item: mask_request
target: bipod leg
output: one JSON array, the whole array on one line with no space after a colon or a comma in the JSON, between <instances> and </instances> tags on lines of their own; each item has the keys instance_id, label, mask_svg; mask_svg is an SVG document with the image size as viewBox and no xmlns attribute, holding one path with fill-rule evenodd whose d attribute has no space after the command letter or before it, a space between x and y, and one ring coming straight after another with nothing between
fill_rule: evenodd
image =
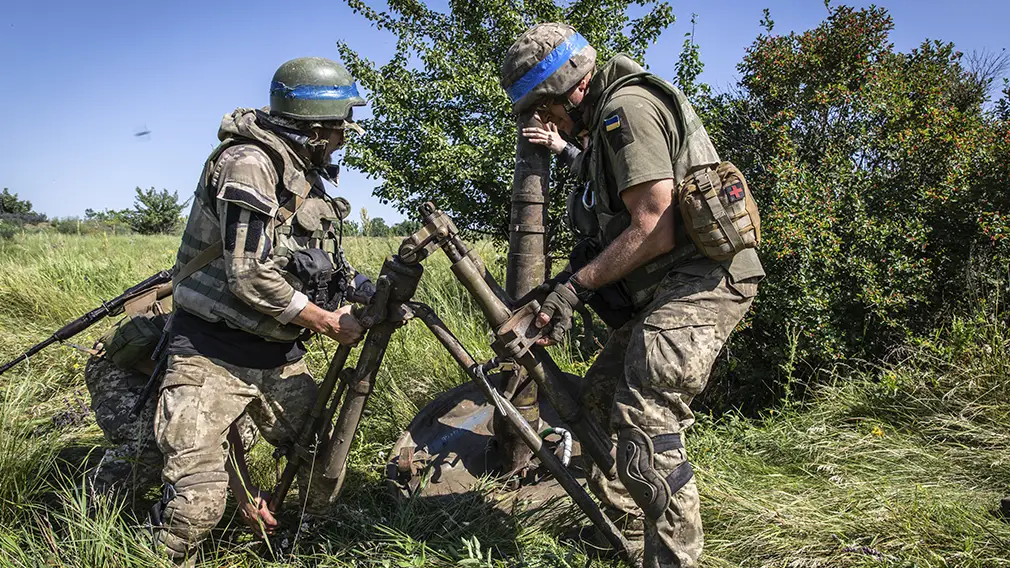
<instances>
[{"instance_id":1,"label":"bipod leg","mask_svg":"<svg viewBox=\"0 0 1010 568\"><path fill-rule=\"evenodd\" d=\"M370 329L366 337L356 368L350 378L340 410L329 441L323 473L326 478L337 481L332 496L336 496L342 487L346 471L346 465L352 442L361 420L366 403L374 389L375 381L391 337L399 324L384 322Z\"/></svg>"},{"instance_id":2,"label":"bipod leg","mask_svg":"<svg viewBox=\"0 0 1010 568\"><path fill-rule=\"evenodd\" d=\"M288 453L288 460L268 503L268 507L271 512L277 512L281 506L300 467L305 460L303 453L309 453L309 447L318 449L318 441L328 428L332 415L325 413L348 357L351 351L351 346L340 345L330 362L324 379L320 386L317 398L310 414L310 418L306 422L296 442L297 446ZM338 392L336 396L338 400L342 393Z\"/></svg>"},{"instance_id":3,"label":"bipod leg","mask_svg":"<svg viewBox=\"0 0 1010 568\"><path fill-rule=\"evenodd\" d=\"M428 328L464 371L478 386L487 398L514 428L521 438L590 520L602 533L623 561L634 566L629 550L629 545L615 525L601 510L590 496L553 452L546 447L538 434L507 399L498 393L488 381L481 366L477 363L462 344L447 327L431 307L421 303L412 302L408 305L413 309L414 315L425 323Z\"/></svg>"},{"instance_id":4,"label":"bipod leg","mask_svg":"<svg viewBox=\"0 0 1010 568\"><path fill-rule=\"evenodd\" d=\"M423 271L420 265L403 262L397 255L386 259L376 283L376 292L370 304L360 315L358 319L368 330L356 368L347 381L346 393L327 445L323 473L325 478L336 481L330 497L331 502L339 493L345 480L347 459L367 401L374 388L377 374L385 355L392 334L411 317L410 310L403 304L411 299L416 290Z\"/></svg>"}]
</instances>

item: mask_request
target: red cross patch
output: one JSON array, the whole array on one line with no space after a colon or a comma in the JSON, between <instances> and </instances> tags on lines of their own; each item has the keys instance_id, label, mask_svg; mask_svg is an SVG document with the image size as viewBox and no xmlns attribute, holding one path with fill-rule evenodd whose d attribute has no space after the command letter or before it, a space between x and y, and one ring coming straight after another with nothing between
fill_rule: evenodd
<instances>
[{"instance_id":1,"label":"red cross patch","mask_svg":"<svg viewBox=\"0 0 1010 568\"><path fill-rule=\"evenodd\" d=\"M724 188L728 203L734 203L744 198L745 192L741 181Z\"/></svg>"}]
</instances>

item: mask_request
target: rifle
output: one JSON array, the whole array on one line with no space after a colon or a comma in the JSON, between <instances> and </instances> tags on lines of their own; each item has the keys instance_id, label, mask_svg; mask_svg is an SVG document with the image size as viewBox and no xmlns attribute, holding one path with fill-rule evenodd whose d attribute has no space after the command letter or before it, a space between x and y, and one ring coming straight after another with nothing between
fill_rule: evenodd
<instances>
[{"instance_id":1,"label":"rifle","mask_svg":"<svg viewBox=\"0 0 1010 568\"><path fill-rule=\"evenodd\" d=\"M105 317L117 315L128 301L141 295L156 287L171 281L171 275L169 271L160 271L137 284L129 288L120 295L108 301L103 301L102 305L90 311L62 327L45 340L33 346L19 356L0 367L0 375L17 364L28 359L32 356L53 343L65 341L87 329Z\"/></svg>"}]
</instances>

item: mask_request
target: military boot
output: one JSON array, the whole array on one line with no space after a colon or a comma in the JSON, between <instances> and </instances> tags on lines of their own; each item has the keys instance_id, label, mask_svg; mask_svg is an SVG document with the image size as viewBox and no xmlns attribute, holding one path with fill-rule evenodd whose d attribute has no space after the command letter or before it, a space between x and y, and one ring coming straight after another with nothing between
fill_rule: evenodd
<instances>
[{"instance_id":1,"label":"military boot","mask_svg":"<svg viewBox=\"0 0 1010 568\"><path fill-rule=\"evenodd\" d=\"M637 566L641 566L641 560L644 550L644 519L640 513L629 513L616 508L604 505L601 508L604 513L615 525L621 532L629 544L629 552ZM567 536L572 540L582 543L590 556L609 558L616 556L615 551L606 537L595 525L581 526Z\"/></svg>"}]
</instances>

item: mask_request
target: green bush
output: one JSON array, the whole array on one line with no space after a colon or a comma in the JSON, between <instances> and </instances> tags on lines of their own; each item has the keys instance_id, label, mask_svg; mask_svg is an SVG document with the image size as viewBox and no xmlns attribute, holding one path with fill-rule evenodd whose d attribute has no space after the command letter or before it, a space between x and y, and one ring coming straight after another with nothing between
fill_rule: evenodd
<instances>
[{"instance_id":1,"label":"green bush","mask_svg":"<svg viewBox=\"0 0 1010 568\"><path fill-rule=\"evenodd\" d=\"M4 220L0 220L0 240L7 240L11 239L19 232L20 228L15 224Z\"/></svg>"},{"instance_id":2,"label":"green bush","mask_svg":"<svg viewBox=\"0 0 1010 568\"><path fill-rule=\"evenodd\" d=\"M190 201L180 202L177 192L169 193L167 189L156 191L153 187L147 190L142 190L137 186L134 206L133 210L124 210L115 214L117 218L126 222L133 231L144 235L173 233L182 225L181 213Z\"/></svg>"},{"instance_id":3,"label":"green bush","mask_svg":"<svg viewBox=\"0 0 1010 568\"><path fill-rule=\"evenodd\" d=\"M746 173L762 211L762 256L768 275L747 325L732 346L738 374L767 393L783 391L763 387L808 378L839 363L878 359L902 344L943 324L954 308L977 297L979 281L988 290L1006 292L1010 201L1006 189L1009 150L1007 93L994 105L988 105L992 81L1005 65L1002 57L968 60L950 44L929 41L908 53L897 53L889 41L892 19L880 8L833 7L826 21L810 31L777 36L766 11L765 32L757 38L738 67L741 78L736 92L700 99L698 106L723 157L736 163Z\"/></svg>"},{"instance_id":4,"label":"green bush","mask_svg":"<svg viewBox=\"0 0 1010 568\"><path fill-rule=\"evenodd\" d=\"M87 234L86 225L79 217L74 216L62 217L64 218L55 217L51 219L49 223L51 227L61 234Z\"/></svg>"}]
</instances>

